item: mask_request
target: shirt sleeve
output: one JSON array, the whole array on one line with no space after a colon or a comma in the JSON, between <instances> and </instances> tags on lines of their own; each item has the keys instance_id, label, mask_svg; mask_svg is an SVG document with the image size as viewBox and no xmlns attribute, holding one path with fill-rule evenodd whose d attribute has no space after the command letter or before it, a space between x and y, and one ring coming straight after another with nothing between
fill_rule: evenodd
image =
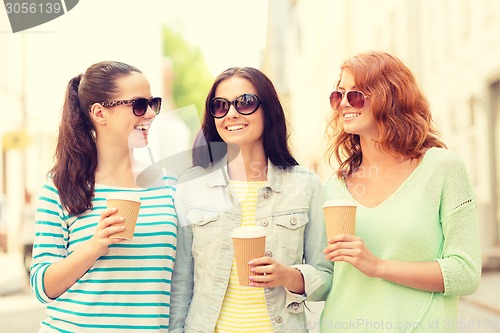
<instances>
[{"instance_id":1,"label":"shirt sleeve","mask_svg":"<svg viewBox=\"0 0 500 333\"><path fill-rule=\"evenodd\" d=\"M68 255L67 249L68 243L68 230L66 218L60 201L58 192L52 182L49 182L43 186L38 200L37 209L35 217L35 230L32 262L30 269L30 284L34 294L40 302L45 303L52 301L45 292L44 281L44 276L46 271L50 265L63 259Z\"/></svg>"},{"instance_id":2,"label":"shirt sleeve","mask_svg":"<svg viewBox=\"0 0 500 333\"><path fill-rule=\"evenodd\" d=\"M291 293L287 291L287 306L292 302L299 302L304 300L313 301L324 301L328 295L332 284L332 280L333 264L324 258L323 250L326 246L326 234L322 206L324 201L321 180L315 175L311 178L312 190L309 211L309 222L306 227L304 234L304 264L291 266L300 270L304 278L305 286L305 295L299 295Z\"/></svg>"},{"instance_id":3,"label":"shirt sleeve","mask_svg":"<svg viewBox=\"0 0 500 333\"><path fill-rule=\"evenodd\" d=\"M480 241L476 203L473 189L464 164L458 157L453 155L455 157L445 162L446 164L440 212L444 239L442 255L437 261L440 265L443 275L445 296L460 296L473 293L478 287L480 281L481 269Z\"/></svg>"}]
</instances>

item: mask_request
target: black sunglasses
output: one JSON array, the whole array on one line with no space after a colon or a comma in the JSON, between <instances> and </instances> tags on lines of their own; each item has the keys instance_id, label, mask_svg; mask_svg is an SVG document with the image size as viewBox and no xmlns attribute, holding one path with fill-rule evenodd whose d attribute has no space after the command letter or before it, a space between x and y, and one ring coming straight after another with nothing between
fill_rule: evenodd
<instances>
[{"instance_id":1,"label":"black sunglasses","mask_svg":"<svg viewBox=\"0 0 500 333\"><path fill-rule=\"evenodd\" d=\"M239 96L232 101L227 100L226 98L218 97L211 99L209 110L214 118L222 118L226 116L232 104L237 112L243 115L249 115L255 112L259 107L261 103L259 99L255 94L246 93Z\"/></svg>"},{"instance_id":2,"label":"black sunglasses","mask_svg":"<svg viewBox=\"0 0 500 333\"><path fill-rule=\"evenodd\" d=\"M365 105L366 97L364 93L360 91L355 90L351 90L346 92L335 90L330 95L330 102L331 106L334 110L338 109L345 95L347 96L347 101L351 107L358 110L363 109L364 105Z\"/></svg>"},{"instance_id":3,"label":"black sunglasses","mask_svg":"<svg viewBox=\"0 0 500 333\"><path fill-rule=\"evenodd\" d=\"M143 116L147 111L148 106L150 106L157 116L159 114L161 107L162 98L158 97L153 97L149 99L145 98L137 98L126 100L122 100L102 102L98 103L105 107L112 107L120 105L132 105L132 109L135 116Z\"/></svg>"}]
</instances>

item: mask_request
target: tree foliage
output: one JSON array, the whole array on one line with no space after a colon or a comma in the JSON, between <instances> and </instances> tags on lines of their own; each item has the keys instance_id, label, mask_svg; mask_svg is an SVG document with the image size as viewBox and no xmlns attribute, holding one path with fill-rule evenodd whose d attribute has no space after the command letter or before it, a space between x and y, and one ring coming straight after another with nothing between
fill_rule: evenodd
<instances>
[{"instance_id":1,"label":"tree foliage","mask_svg":"<svg viewBox=\"0 0 500 333\"><path fill-rule=\"evenodd\" d=\"M183 114L179 114L188 125L192 131L197 130L199 127L201 116L204 111L204 105L207 93L213 81L213 78L209 71L200 48L192 45L179 33L170 27L164 25L163 32L163 55L171 59L173 70L173 94L174 102L177 108L180 108L195 104L199 119L185 119L190 117L194 118L193 115Z\"/></svg>"}]
</instances>

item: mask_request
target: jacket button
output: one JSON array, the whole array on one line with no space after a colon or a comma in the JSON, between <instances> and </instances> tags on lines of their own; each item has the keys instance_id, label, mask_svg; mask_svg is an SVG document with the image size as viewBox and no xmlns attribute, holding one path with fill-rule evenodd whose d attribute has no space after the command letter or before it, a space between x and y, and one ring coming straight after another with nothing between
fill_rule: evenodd
<instances>
[{"instance_id":1,"label":"jacket button","mask_svg":"<svg viewBox=\"0 0 500 333\"><path fill-rule=\"evenodd\" d=\"M263 199L268 199L270 197L270 193L266 191L263 196L265 198Z\"/></svg>"},{"instance_id":2,"label":"jacket button","mask_svg":"<svg viewBox=\"0 0 500 333\"><path fill-rule=\"evenodd\" d=\"M197 220L198 222L202 222L203 220L203 216L201 215L199 216L198 216Z\"/></svg>"},{"instance_id":3,"label":"jacket button","mask_svg":"<svg viewBox=\"0 0 500 333\"><path fill-rule=\"evenodd\" d=\"M290 221L291 225L295 226L297 224L297 220L294 216Z\"/></svg>"},{"instance_id":4,"label":"jacket button","mask_svg":"<svg viewBox=\"0 0 500 333\"><path fill-rule=\"evenodd\" d=\"M282 321L283 321L281 316L277 316L279 317L276 317L275 321L278 323L282 323Z\"/></svg>"},{"instance_id":5,"label":"jacket button","mask_svg":"<svg viewBox=\"0 0 500 333\"><path fill-rule=\"evenodd\" d=\"M293 302L292 305L292 309L297 310L299 307L299 303L295 302Z\"/></svg>"},{"instance_id":6,"label":"jacket button","mask_svg":"<svg viewBox=\"0 0 500 333\"><path fill-rule=\"evenodd\" d=\"M272 251L266 251L265 254L265 256L272 257Z\"/></svg>"},{"instance_id":7,"label":"jacket button","mask_svg":"<svg viewBox=\"0 0 500 333\"><path fill-rule=\"evenodd\" d=\"M268 226L268 221L267 220L263 220L261 223L262 226L264 227Z\"/></svg>"}]
</instances>

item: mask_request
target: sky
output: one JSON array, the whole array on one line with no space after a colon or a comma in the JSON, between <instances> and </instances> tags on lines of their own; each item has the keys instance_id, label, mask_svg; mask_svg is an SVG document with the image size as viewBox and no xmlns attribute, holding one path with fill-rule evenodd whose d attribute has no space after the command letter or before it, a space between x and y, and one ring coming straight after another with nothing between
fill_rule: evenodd
<instances>
[{"instance_id":1,"label":"sky","mask_svg":"<svg viewBox=\"0 0 500 333\"><path fill-rule=\"evenodd\" d=\"M62 30L70 32L79 39L89 39L88 45L92 48L92 39L106 35L111 44L114 38L123 38L120 34L125 30L125 35L129 35L131 43L141 44L141 51L154 50L157 45L152 45L151 32L152 26L167 24L177 30L191 43L200 47L205 57L210 71L216 76L223 70L234 65L243 65L259 67L261 54L266 42L267 14L268 0L147 0L143 2L115 0L80 0L77 6L65 15L49 23L27 31L27 33L48 30L52 30L57 36Z\"/></svg>"},{"instance_id":2,"label":"sky","mask_svg":"<svg viewBox=\"0 0 500 333\"><path fill-rule=\"evenodd\" d=\"M143 1L99 0L82 0L68 13L42 25L12 35L31 34L43 35L45 33L57 34L68 30L77 35L91 37L93 31L98 31L103 35L125 26L133 26L137 32L148 31L152 25L167 23L174 24L185 37L202 48L211 69L217 69L225 62L247 62L257 66L261 50L264 46L267 23L267 12L268 0L152 0ZM0 18L2 34L8 34L8 28L6 11L0 7Z\"/></svg>"},{"instance_id":3,"label":"sky","mask_svg":"<svg viewBox=\"0 0 500 333\"><path fill-rule=\"evenodd\" d=\"M199 1L192 0L184 1L169 1L163 5L165 9L163 20L175 27L179 27L184 36L194 44L200 46L212 74L216 75L225 69L232 66L245 66L260 67L260 58L266 42L267 16L267 10L268 0L221 0Z\"/></svg>"},{"instance_id":4,"label":"sky","mask_svg":"<svg viewBox=\"0 0 500 333\"><path fill-rule=\"evenodd\" d=\"M162 91L160 67L162 62L161 27L166 24L180 32L192 45L199 46L214 77L227 68L234 66L260 66L261 56L266 42L267 10L268 0L156 0L134 1L112 0L80 0L76 6L64 15L36 27L17 33L9 32L10 28L5 10L0 5L0 49L5 46L8 50L0 53L0 90L7 86L10 96L21 95L23 88L27 97L26 108L32 124L52 130L58 123L59 112L66 85L70 78L84 71L90 64L105 60L117 60L135 65L144 72L150 81L153 94L160 95ZM54 111L47 114L40 113L40 108ZM19 120L9 116L11 125ZM10 103L4 99L0 105ZM3 110L13 107L5 106Z\"/></svg>"}]
</instances>

